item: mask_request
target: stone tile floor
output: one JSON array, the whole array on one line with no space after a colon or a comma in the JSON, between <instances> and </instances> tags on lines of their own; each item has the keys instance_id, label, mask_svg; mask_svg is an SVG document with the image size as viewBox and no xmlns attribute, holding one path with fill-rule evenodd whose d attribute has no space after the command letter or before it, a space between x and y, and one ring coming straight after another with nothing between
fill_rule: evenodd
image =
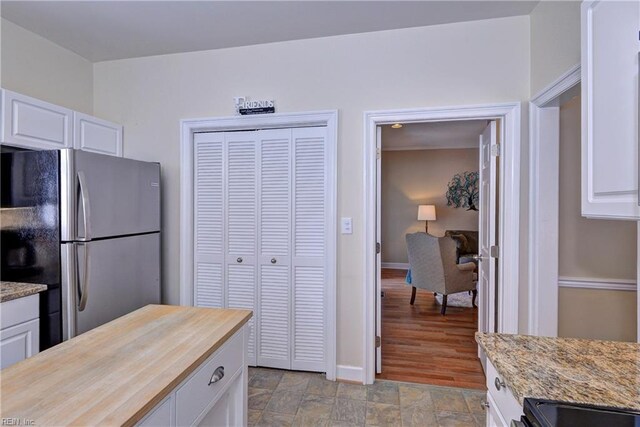
<instances>
[{"instance_id":1,"label":"stone tile floor","mask_svg":"<svg viewBox=\"0 0 640 427\"><path fill-rule=\"evenodd\" d=\"M289 371L261 368L249 368L249 426L341 426L397 426L406 427L485 426L485 414L479 402L485 398L485 392L476 390L379 380L375 384L366 386L326 380L322 374Z\"/></svg>"}]
</instances>

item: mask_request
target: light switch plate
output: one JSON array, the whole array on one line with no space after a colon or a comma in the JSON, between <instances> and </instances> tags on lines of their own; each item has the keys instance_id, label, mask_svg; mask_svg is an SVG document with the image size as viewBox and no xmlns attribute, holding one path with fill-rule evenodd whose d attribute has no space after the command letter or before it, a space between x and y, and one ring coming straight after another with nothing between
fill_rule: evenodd
<instances>
[{"instance_id":1,"label":"light switch plate","mask_svg":"<svg viewBox=\"0 0 640 427\"><path fill-rule=\"evenodd\" d=\"M352 226L352 218L350 217L342 217L341 220L341 233L344 234L351 234L353 233Z\"/></svg>"}]
</instances>

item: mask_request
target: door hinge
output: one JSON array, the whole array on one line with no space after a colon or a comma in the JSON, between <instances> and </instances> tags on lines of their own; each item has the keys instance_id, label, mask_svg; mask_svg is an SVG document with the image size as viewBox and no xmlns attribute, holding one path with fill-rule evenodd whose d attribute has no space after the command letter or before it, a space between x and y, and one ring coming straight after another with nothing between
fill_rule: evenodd
<instances>
[{"instance_id":1,"label":"door hinge","mask_svg":"<svg viewBox=\"0 0 640 427\"><path fill-rule=\"evenodd\" d=\"M377 159L381 159L381 148L376 148L376 157Z\"/></svg>"},{"instance_id":2,"label":"door hinge","mask_svg":"<svg viewBox=\"0 0 640 427\"><path fill-rule=\"evenodd\" d=\"M499 258L499 246L495 245L494 245L490 247L490 256L493 258Z\"/></svg>"},{"instance_id":3,"label":"door hinge","mask_svg":"<svg viewBox=\"0 0 640 427\"><path fill-rule=\"evenodd\" d=\"M381 252L381 244L378 242L376 242L376 254L382 253Z\"/></svg>"},{"instance_id":4,"label":"door hinge","mask_svg":"<svg viewBox=\"0 0 640 427\"><path fill-rule=\"evenodd\" d=\"M382 347L381 346L381 338L380 336L376 336L375 338L375 342L376 348Z\"/></svg>"},{"instance_id":5,"label":"door hinge","mask_svg":"<svg viewBox=\"0 0 640 427\"><path fill-rule=\"evenodd\" d=\"M500 144L496 144L491 146L491 155L497 157L500 155Z\"/></svg>"}]
</instances>

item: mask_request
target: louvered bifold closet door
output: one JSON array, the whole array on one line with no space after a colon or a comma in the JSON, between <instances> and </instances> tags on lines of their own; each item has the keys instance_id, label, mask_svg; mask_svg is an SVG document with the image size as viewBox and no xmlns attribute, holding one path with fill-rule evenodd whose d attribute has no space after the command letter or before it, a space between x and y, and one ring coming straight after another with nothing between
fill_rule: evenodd
<instances>
[{"instance_id":1,"label":"louvered bifold closet door","mask_svg":"<svg viewBox=\"0 0 640 427\"><path fill-rule=\"evenodd\" d=\"M290 348L291 320L290 240L291 184L290 168L291 158L291 129L275 129L259 131L259 229L258 257L259 269L258 284L259 290L258 335L258 365L269 367L287 369L291 368Z\"/></svg>"},{"instance_id":2,"label":"louvered bifold closet door","mask_svg":"<svg viewBox=\"0 0 640 427\"><path fill-rule=\"evenodd\" d=\"M226 211L224 216L226 220L226 255L227 307L249 309L256 312L257 304L257 270L256 259L257 235L257 132L225 132L226 164ZM249 321L250 329L248 351L248 360L250 365L256 365L256 337L255 316Z\"/></svg>"},{"instance_id":3,"label":"louvered bifold closet door","mask_svg":"<svg viewBox=\"0 0 640 427\"><path fill-rule=\"evenodd\" d=\"M327 252L327 231L328 207L326 190L328 149L326 145L326 127L293 129L293 191L292 224L293 228L292 279L293 328L292 335L292 369L326 372L326 344L325 327L327 323L326 305L327 297L325 282L325 257L330 256Z\"/></svg>"},{"instance_id":4,"label":"louvered bifold closet door","mask_svg":"<svg viewBox=\"0 0 640 427\"><path fill-rule=\"evenodd\" d=\"M224 135L220 133L202 133L194 135L194 283L194 306L220 308L224 306L224 246L223 242L224 230L223 212L224 208L223 156L224 146Z\"/></svg>"}]
</instances>

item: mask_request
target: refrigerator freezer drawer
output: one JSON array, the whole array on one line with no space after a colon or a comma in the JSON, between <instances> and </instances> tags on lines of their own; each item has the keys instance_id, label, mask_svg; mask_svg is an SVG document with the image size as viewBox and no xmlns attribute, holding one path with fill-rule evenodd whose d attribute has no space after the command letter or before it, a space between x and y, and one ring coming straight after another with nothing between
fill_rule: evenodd
<instances>
[{"instance_id":1,"label":"refrigerator freezer drawer","mask_svg":"<svg viewBox=\"0 0 640 427\"><path fill-rule=\"evenodd\" d=\"M65 294L64 299L66 306L65 315L69 316L64 323L69 325L64 338L69 338L92 329L146 305L160 303L160 233L147 234L94 241L85 243L72 243L63 253L70 253L69 268L62 269L69 272L63 280Z\"/></svg>"}]
</instances>

